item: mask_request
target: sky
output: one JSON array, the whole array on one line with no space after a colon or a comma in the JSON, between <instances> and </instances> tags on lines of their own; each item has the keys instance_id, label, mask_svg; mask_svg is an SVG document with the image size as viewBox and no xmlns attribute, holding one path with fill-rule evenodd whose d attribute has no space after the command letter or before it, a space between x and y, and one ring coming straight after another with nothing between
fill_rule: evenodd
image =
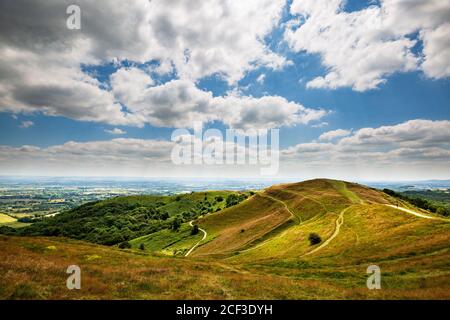
<instances>
[{"instance_id":1,"label":"sky","mask_svg":"<svg viewBox=\"0 0 450 320\"><path fill-rule=\"evenodd\" d=\"M255 178L261 176L260 165L176 165L170 157L176 143L171 136L176 129L188 129L188 139L196 122L224 133L226 129L279 129L279 168L273 177L306 179L324 177L352 180L401 180L450 179L450 1L388 0L373 1L349 0L228 0L189 1L173 0L100 1L18 0L0 3L0 175L179 177ZM80 8L80 29L67 28L73 12L66 13L67 7L74 4Z\"/></svg>"}]
</instances>

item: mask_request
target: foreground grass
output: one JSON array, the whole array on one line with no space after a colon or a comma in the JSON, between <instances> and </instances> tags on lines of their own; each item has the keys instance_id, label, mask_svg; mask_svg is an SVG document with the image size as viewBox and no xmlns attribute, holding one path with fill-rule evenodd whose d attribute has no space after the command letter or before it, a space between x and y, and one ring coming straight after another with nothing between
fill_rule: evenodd
<instances>
[{"instance_id":1,"label":"foreground grass","mask_svg":"<svg viewBox=\"0 0 450 320\"><path fill-rule=\"evenodd\" d=\"M330 258L316 261L275 260L253 265L243 265L229 264L219 260L207 259L196 260L183 258L174 258L150 255L139 251L123 250L61 238L17 237L0 236L0 299L374 299L378 298L407 299L450 299L449 254L447 249L430 256L403 257L380 264L383 271L382 290L368 290L365 284L367 263L352 265L346 265L341 262L335 265ZM66 289L67 267L73 264L80 266L82 274L82 290L70 290Z\"/></svg>"}]
</instances>

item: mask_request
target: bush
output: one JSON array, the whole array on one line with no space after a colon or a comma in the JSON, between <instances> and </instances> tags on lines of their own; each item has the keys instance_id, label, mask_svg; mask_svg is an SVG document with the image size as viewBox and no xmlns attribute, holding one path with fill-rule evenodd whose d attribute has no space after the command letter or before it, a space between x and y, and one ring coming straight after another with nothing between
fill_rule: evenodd
<instances>
[{"instance_id":1,"label":"bush","mask_svg":"<svg viewBox=\"0 0 450 320\"><path fill-rule=\"evenodd\" d=\"M321 242L322 240L320 236L316 233L310 233L308 238L310 242L310 245L315 245Z\"/></svg>"},{"instance_id":2,"label":"bush","mask_svg":"<svg viewBox=\"0 0 450 320\"><path fill-rule=\"evenodd\" d=\"M439 207L436 212L438 214L444 216L449 216L450 214L450 209L443 207Z\"/></svg>"},{"instance_id":3,"label":"bush","mask_svg":"<svg viewBox=\"0 0 450 320\"><path fill-rule=\"evenodd\" d=\"M117 246L121 249L126 249L131 248L131 246L129 242L127 241L123 241L125 242L122 242Z\"/></svg>"},{"instance_id":4,"label":"bush","mask_svg":"<svg viewBox=\"0 0 450 320\"><path fill-rule=\"evenodd\" d=\"M181 226L182 221L180 217L178 216L172 221L171 228L174 231L178 231Z\"/></svg>"},{"instance_id":5,"label":"bush","mask_svg":"<svg viewBox=\"0 0 450 320\"><path fill-rule=\"evenodd\" d=\"M226 206L227 208L238 204L246 198L244 195L230 194L226 199Z\"/></svg>"},{"instance_id":6,"label":"bush","mask_svg":"<svg viewBox=\"0 0 450 320\"><path fill-rule=\"evenodd\" d=\"M145 250L145 246L144 243L142 243L139 245L139 249L141 250Z\"/></svg>"},{"instance_id":7,"label":"bush","mask_svg":"<svg viewBox=\"0 0 450 320\"><path fill-rule=\"evenodd\" d=\"M199 233L199 229L198 225L193 225L193 226L191 230L191 235L195 235Z\"/></svg>"},{"instance_id":8,"label":"bush","mask_svg":"<svg viewBox=\"0 0 450 320\"><path fill-rule=\"evenodd\" d=\"M224 200L222 196L216 196L215 199L217 202L222 202Z\"/></svg>"}]
</instances>

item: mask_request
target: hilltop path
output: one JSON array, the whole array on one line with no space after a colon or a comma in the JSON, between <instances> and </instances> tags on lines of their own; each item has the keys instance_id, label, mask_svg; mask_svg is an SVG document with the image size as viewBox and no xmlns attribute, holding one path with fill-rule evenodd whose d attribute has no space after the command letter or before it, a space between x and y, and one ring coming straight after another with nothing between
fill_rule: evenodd
<instances>
[{"instance_id":1,"label":"hilltop path","mask_svg":"<svg viewBox=\"0 0 450 320\"><path fill-rule=\"evenodd\" d=\"M199 228L200 231L203 232L203 238L196 243L186 254L185 257L187 257L201 242L205 240L207 236L207 232L203 229ZM193 220L189 222L189 224L192 228L193 226L193 221L195 220Z\"/></svg>"},{"instance_id":2,"label":"hilltop path","mask_svg":"<svg viewBox=\"0 0 450 320\"><path fill-rule=\"evenodd\" d=\"M394 205L390 205L388 204L387 206L409 213L422 218L435 220L448 221L446 222L450 221L450 220L443 218L428 216L424 214L416 212L412 210L406 208L400 207Z\"/></svg>"},{"instance_id":3,"label":"hilltop path","mask_svg":"<svg viewBox=\"0 0 450 320\"><path fill-rule=\"evenodd\" d=\"M269 195L264 195L266 194L259 193L258 195L262 197L268 198L276 202L281 203L284 207L291 215L293 219L298 221L298 223L300 223L302 222L301 218L294 214L289 208L286 203Z\"/></svg>"}]
</instances>

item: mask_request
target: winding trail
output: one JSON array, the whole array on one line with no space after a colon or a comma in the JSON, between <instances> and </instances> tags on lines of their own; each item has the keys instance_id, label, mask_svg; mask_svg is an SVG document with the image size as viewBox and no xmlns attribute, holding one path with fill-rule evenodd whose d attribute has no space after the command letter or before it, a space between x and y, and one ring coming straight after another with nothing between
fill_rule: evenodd
<instances>
[{"instance_id":1,"label":"winding trail","mask_svg":"<svg viewBox=\"0 0 450 320\"><path fill-rule=\"evenodd\" d=\"M200 231L203 232L203 238L196 243L185 255L186 258L201 242L205 240L207 236L207 232L203 229L199 228ZM189 224L192 228L193 226L193 221L195 220L193 220L189 222Z\"/></svg>"},{"instance_id":2,"label":"winding trail","mask_svg":"<svg viewBox=\"0 0 450 320\"><path fill-rule=\"evenodd\" d=\"M298 223L300 223L302 222L301 218L295 215L289 208L286 203L269 195L261 194L257 194L262 197L268 198L276 202L281 203L284 207L291 215L293 219L298 221Z\"/></svg>"},{"instance_id":3,"label":"winding trail","mask_svg":"<svg viewBox=\"0 0 450 320\"><path fill-rule=\"evenodd\" d=\"M289 208L286 204L286 203L280 200L268 195L259 194L259 196L264 197L276 202L281 203L284 207L291 215L294 220L298 220L300 224L302 222L301 218L296 216ZM289 229L287 230L286 230L281 234L275 237L268 239L257 245L247 249L243 250L239 250L241 253L250 251L261 247L265 245L275 239L282 238L288 231L289 233Z\"/></svg>"},{"instance_id":4,"label":"winding trail","mask_svg":"<svg viewBox=\"0 0 450 320\"><path fill-rule=\"evenodd\" d=\"M303 255L301 256L307 256L316 252L322 249L328 245L339 233L340 232L340 228L342 225L344 221L344 214L347 210L351 208L351 206L350 206L341 211L338 218L336 219L335 224L335 229L332 235L324 242L319 246L311 251L310 251Z\"/></svg>"},{"instance_id":5,"label":"winding trail","mask_svg":"<svg viewBox=\"0 0 450 320\"><path fill-rule=\"evenodd\" d=\"M448 219L431 216L426 215L403 207L399 207L394 205L389 205L389 204L385 206L387 206L405 212L409 213L418 217L424 218L427 219L436 220L445 221L449 222L450 220Z\"/></svg>"}]
</instances>

